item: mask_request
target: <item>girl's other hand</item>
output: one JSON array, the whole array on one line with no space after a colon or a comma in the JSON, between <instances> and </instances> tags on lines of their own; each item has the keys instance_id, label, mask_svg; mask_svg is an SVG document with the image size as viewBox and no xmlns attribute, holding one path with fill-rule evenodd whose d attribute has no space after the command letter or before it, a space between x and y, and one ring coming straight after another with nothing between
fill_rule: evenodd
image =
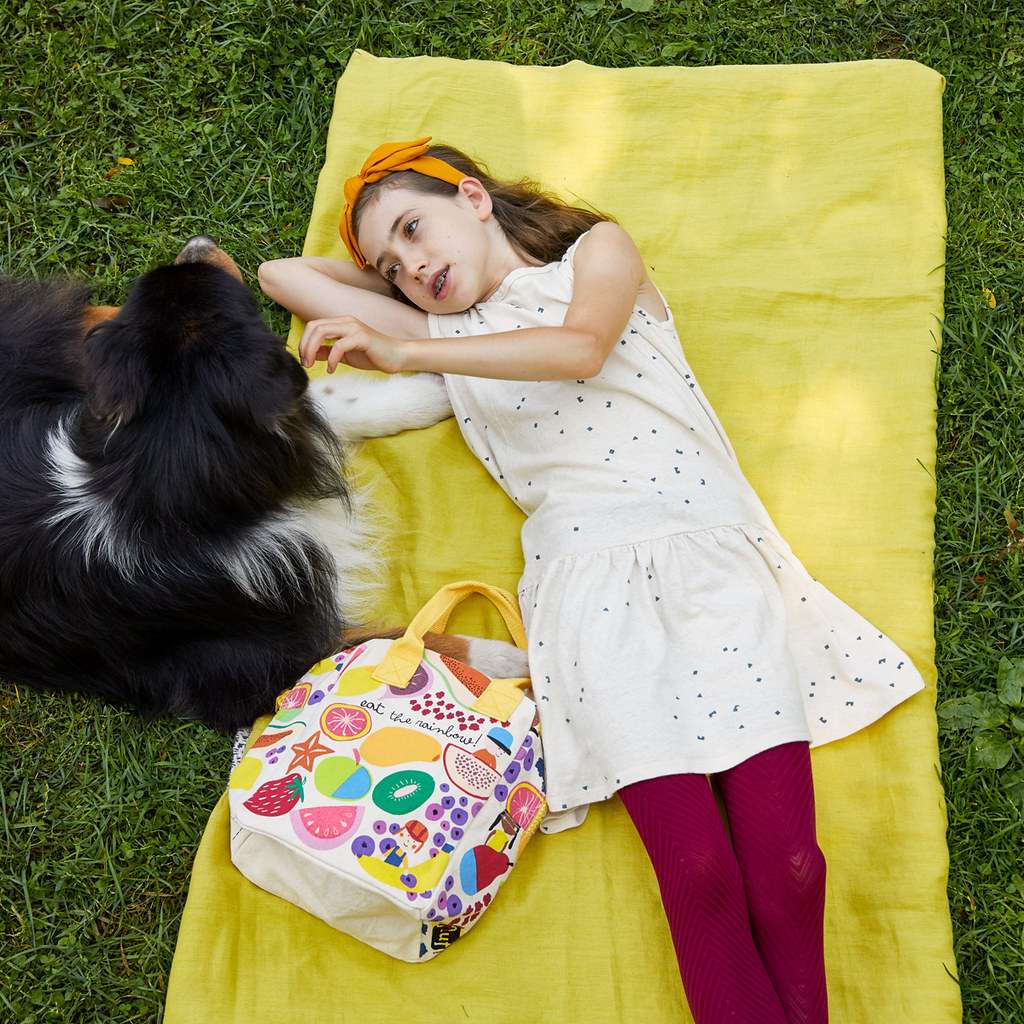
<instances>
[{"instance_id":1,"label":"girl's other hand","mask_svg":"<svg viewBox=\"0 0 1024 1024\"><path fill-rule=\"evenodd\" d=\"M308 321L299 344L300 359L305 367L311 367L315 361L327 360L327 371L332 374L340 363L366 370L376 370L388 373L400 372L404 369L407 341L389 336L372 329L355 317L344 316Z\"/></svg>"}]
</instances>

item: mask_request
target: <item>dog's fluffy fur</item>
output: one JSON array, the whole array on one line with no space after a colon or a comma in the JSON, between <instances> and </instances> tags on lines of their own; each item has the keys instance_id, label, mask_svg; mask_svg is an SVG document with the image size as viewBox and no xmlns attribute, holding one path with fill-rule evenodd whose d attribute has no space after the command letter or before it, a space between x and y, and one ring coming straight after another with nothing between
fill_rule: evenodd
<instances>
[{"instance_id":1,"label":"dog's fluffy fur","mask_svg":"<svg viewBox=\"0 0 1024 1024\"><path fill-rule=\"evenodd\" d=\"M138 280L117 316L89 328L88 288L73 282L0 279L0 676L63 691L84 691L152 713L197 718L221 730L246 725L311 665L336 648L356 615L350 601L356 579L372 568L335 435L307 393L307 374L264 323L252 293L228 272L207 262L189 262L154 269ZM333 524L335 534L324 543L324 524Z\"/></svg>"}]
</instances>

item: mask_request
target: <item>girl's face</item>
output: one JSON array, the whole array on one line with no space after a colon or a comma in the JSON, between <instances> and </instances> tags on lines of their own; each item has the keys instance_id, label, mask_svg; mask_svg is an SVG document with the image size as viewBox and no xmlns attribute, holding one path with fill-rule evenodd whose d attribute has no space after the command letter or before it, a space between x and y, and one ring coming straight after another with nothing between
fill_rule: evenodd
<instances>
[{"instance_id":1,"label":"girl's face","mask_svg":"<svg viewBox=\"0 0 1024 1024\"><path fill-rule=\"evenodd\" d=\"M417 852L422 843L418 843L404 825L395 836L396 844L407 853Z\"/></svg>"},{"instance_id":2,"label":"girl's face","mask_svg":"<svg viewBox=\"0 0 1024 1024\"><path fill-rule=\"evenodd\" d=\"M465 178L452 198L430 195L401 188L382 190L364 209L358 231L358 241L366 260L387 280L395 284L411 302L427 312L461 312L491 293L505 276L510 249L496 220L491 216L492 206L489 194L477 179Z\"/></svg>"}]
</instances>

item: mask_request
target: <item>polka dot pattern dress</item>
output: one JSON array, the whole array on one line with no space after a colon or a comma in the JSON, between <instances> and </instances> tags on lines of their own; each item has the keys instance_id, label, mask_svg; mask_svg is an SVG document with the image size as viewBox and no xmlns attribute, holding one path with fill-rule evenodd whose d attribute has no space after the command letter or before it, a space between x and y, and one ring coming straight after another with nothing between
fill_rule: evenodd
<instances>
[{"instance_id":1,"label":"polka dot pattern dress","mask_svg":"<svg viewBox=\"0 0 1024 1024\"><path fill-rule=\"evenodd\" d=\"M638 306L598 376L586 380L525 382L445 375L451 402L467 445L527 517L521 532L525 569L517 591L528 635L532 682L542 721L550 815L543 830L556 831L582 822L588 803L606 799L624 785L667 774L720 772L771 746L803 739L815 747L862 729L925 685L907 654L811 577L779 533L743 473L724 430L686 361L672 320ZM582 235L557 263L513 270L490 298L459 314L428 315L431 337L452 337L562 324L573 293L573 257Z\"/></svg>"}]
</instances>

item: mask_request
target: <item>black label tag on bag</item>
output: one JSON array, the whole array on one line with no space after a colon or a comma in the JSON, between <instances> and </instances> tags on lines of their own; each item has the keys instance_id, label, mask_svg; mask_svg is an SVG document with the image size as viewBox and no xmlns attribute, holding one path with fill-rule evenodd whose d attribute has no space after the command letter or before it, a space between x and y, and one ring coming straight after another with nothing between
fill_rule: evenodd
<instances>
[{"instance_id":1,"label":"black label tag on bag","mask_svg":"<svg viewBox=\"0 0 1024 1024\"><path fill-rule=\"evenodd\" d=\"M439 923L433 926L431 934L431 948L434 950L445 950L460 937L462 928L457 925Z\"/></svg>"}]
</instances>

